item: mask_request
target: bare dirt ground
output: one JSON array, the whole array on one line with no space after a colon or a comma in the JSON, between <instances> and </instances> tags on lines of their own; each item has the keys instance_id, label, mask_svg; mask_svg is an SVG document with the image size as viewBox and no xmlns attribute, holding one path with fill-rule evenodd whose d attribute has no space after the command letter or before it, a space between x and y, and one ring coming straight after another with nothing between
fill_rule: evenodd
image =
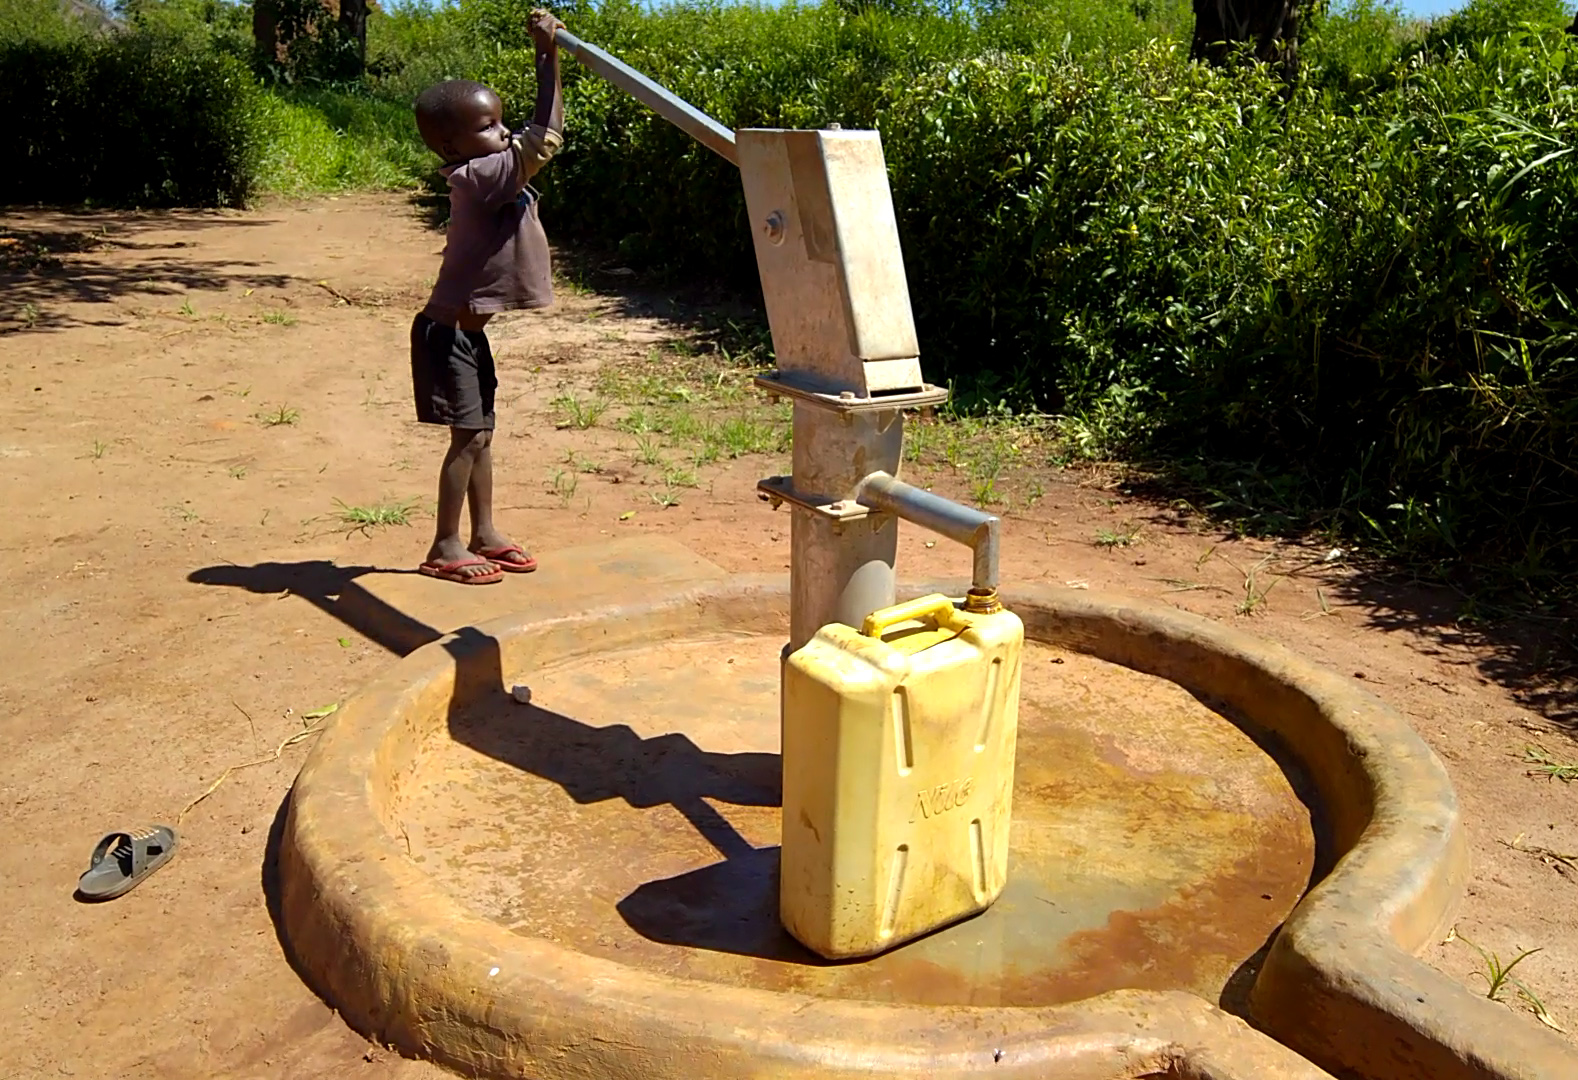
<instances>
[{"instance_id":1,"label":"bare dirt ground","mask_svg":"<svg viewBox=\"0 0 1578 1080\"><path fill-rule=\"evenodd\" d=\"M176 820L228 767L269 755L315 709L337 701L393 659L311 603L366 567L413 568L427 547L435 467L446 435L416 425L409 404L407 327L435 270L442 241L401 198L364 196L230 213L0 213L0 477L4 653L0 713L9 752L0 764L0 797L10 840L0 847L0 1077L428 1077L439 1071L367 1045L301 983L283 956L269 912L267 843L309 739L230 777L182 818L178 858L125 898L98 906L72 900L92 845L105 830ZM918 427L912 476L959 497L997 499L1008 520L1004 576L1142 595L1252 629L1365 682L1405 715L1446 761L1463 803L1473 843L1473 881L1457 932L1503 959L1540 947L1514 971L1563 1027L1578 1028L1578 859L1578 787L1531 772L1526 748L1539 745L1556 762L1578 762L1578 696L1554 649L1554 624L1463 622L1463 597L1360 571L1322 549L1236 538L1188 511L1129 494L1114 470L1057 470L1033 430L951 424ZM702 308L605 269L588 277L598 292L566 284L552 313L503 317L493 335L502 375L497 499L504 527L539 552L629 533L666 533L728 569L775 572L787 566L788 523L756 500L756 478L785 468L783 412L755 402L745 371L708 347ZM968 554L907 530L900 550L906 577L967 573ZM1428 960L1483 993L1481 957L1460 939L1431 948ZM343 514L382 507L390 524L357 530ZM1508 986L1509 1023L1536 1023L1528 1005Z\"/></svg>"}]
</instances>

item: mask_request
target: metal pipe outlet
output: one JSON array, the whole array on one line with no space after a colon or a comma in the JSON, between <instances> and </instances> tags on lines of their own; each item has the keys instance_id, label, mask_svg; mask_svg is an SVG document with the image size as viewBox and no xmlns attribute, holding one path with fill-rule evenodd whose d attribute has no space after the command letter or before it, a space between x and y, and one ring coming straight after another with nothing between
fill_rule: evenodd
<instances>
[{"instance_id":1,"label":"metal pipe outlet","mask_svg":"<svg viewBox=\"0 0 1578 1080\"><path fill-rule=\"evenodd\" d=\"M857 502L871 509L892 514L971 548L973 553L972 589L996 591L999 582L1000 520L997 516L967 507L903 482L884 472L874 472L864 479L858 489Z\"/></svg>"}]
</instances>

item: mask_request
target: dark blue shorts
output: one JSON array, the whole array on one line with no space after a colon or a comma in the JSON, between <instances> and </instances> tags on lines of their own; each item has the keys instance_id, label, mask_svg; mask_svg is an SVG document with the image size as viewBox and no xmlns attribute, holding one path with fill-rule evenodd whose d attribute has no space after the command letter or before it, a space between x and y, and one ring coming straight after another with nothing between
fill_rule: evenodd
<instances>
[{"instance_id":1,"label":"dark blue shorts","mask_svg":"<svg viewBox=\"0 0 1578 1080\"><path fill-rule=\"evenodd\" d=\"M468 430L492 430L495 425L495 396L497 381L493 355L485 331L460 330L435 321L424 314L417 314L411 329L411 356L413 388L417 419L421 422Z\"/></svg>"}]
</instances>

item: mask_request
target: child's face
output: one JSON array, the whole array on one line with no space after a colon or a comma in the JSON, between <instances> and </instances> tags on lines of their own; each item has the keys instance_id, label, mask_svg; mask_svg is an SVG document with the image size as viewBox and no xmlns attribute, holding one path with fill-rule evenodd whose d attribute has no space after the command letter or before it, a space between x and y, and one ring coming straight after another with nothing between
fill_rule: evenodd
<instances>
[{"instance_id":1,"label":"child's face","mask_svg":"<svg viewBox=\"0 0 1578 1080\"><path fill-rule=\"evenodd\" d=\"M468 160L500 152L508 147L510 134L502 119L502 105L497 95L490 91L478 91L456 117L455 124L445 139L444 156L451 162Z\"/></svg>"}]
</instances>

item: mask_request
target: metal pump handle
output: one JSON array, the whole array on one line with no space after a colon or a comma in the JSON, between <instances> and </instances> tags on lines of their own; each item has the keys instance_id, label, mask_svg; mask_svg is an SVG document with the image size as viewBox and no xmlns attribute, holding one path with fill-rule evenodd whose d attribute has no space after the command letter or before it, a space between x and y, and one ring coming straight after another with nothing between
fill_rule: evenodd
<instances>
[{"instance_id":1,"label":"metal pump handle","mask_svg":"<svg viewBox=\"0 0 1578 1080\"><path fill-rule=\"evenodd\" d=\"M626 92L703 145L737 166L738 162L733 131L599 48L582 41L562 27L554 33L556 42L590 71Z\"/></svg>"}]
</instances>

